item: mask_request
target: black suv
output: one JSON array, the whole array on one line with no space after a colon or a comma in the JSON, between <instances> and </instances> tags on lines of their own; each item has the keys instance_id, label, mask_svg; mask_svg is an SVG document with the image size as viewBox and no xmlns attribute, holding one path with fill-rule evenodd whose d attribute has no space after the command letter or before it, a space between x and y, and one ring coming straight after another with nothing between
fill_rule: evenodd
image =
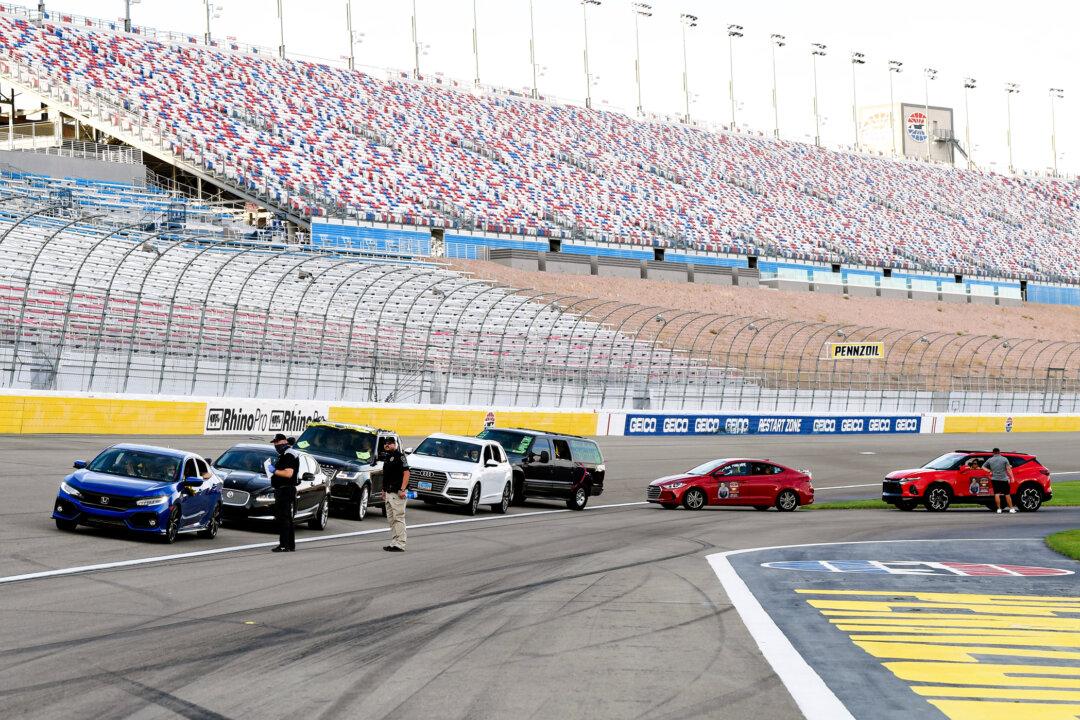
<instances>
[{"instance_id":1,"label":"black suv","mask_svg":"<svg viewBox=\"0 0 1080 720\"><path fill-rule=\"evenodd\" d=\"M229 522L240 522L244 520L274 520L274 494L265 467L266 462L276 463L278 454L273 445L241 443L229 448L212 464L217 474L223 478L222 501L224 519ZM305 522L314 530L324 530L327 524L329 505L328 492L330 483L313 456L293 450L299 459L300 469L294 523Z\"/></svg>"},{"instance_id":2,"label":"black suv","mask_svg":"<svg viewBox=\"0 0 1080 720\"><path fill-rule=\"evenodd\" d=\"M296 443L295 448L311 455L318 461L323 473L330 478L330 505L332 510L341 512L351 519L364 520L370 506L380 506L385 516L382 476L382 463L379 459L381 449L389 438L397 442L396 433L367 426L328 422L316 422L309 424Z\"/></svg>"},{"instance_id":3,"label":"black suv","mask_svg":"<svg viewBox=\"0 0 1080 720\"><path fill-rule=\"evenodd\" d=\"M507 429L491 427L481 432L478 437L498 442L503 448L513 469L513 501L518 504L531 497L542 497L564 499L569 509L584 510L589 497L602 495L605 473L604 461L598 445L593 441L577 436L517 428Z\"/></svg>"}]
</instances>

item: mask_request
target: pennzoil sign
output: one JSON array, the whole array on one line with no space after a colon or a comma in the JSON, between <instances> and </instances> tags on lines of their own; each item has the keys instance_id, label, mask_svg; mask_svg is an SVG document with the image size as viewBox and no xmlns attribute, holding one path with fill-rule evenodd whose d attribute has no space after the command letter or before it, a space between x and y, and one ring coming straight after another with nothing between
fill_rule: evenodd
<instances>
[{"instance_id":1,"label":"pennzoil sign","mask_svg":"<svg viewBox=\"0 0 1080 720\"><path fill-rule=\"evenodd\" d=\"M854 342L852 343L832 343L830 346L830 355L832 360L861 359L873 359L875 360L884 358L884 343L880 342Z\"/></svg>"}]
</instances>

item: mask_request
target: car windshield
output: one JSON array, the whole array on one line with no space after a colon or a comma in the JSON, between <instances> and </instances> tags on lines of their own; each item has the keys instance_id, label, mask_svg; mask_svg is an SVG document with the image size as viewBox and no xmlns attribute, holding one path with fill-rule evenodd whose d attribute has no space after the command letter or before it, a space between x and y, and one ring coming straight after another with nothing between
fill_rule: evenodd
<instances>
[{"instance_id":1,"label":"car windshield","mask_svg":"<svg viewBox=\"0 0 1080 720\"><path fill-rule=\"evenodd\" d=\"M365 462L371 462L376 435L356 430L326 426L313 426L307 428L296 442L296 447L306 452Z\"/></svg>"},{"instance_id":2,"label":"car windshield","mask_svg":"<svg viewBox=\"0 0 1080 720\"><path fill-rule=\"evenodd\" d=\"M964 453L953 453L947 453L924 465L924 469L939 470L950 470L957 469L962 461L967 457Z\"/></svg>"},{"instance_id":3,"label":"car windshield","mask_svg":"<svg viewBox=\"0 0 1080 720\"><path fill-rule=\"evenodd\" d=\"M443 438L428 437L415 449L414 454L442 458L459 461L473 463L479 462L482 446L478 444Z\"/></svg>"},{"instance_id":4,"label":"car windshield","mask_svg":"<svg viewBox=\"0 0 1080 720\"><path fill-rule=\"evenodd\" d=\"M527 453L533 441L534 436L518 432L489 428L481 432L478 437L482 439L491 440L499 443L507 454L523 455Z\"/></svg>"},{"instance_id":5,"label":"car windshield","mask_svg":"<svg viewBox=\"0 0 1080 720\"><path fill-rule=\"evenodd\" d=\"M178 478L181 464L181 458L161 454L150 451L115 448L111 448L98 455L87 467L91 471L157 482L172 482Z\"/></svg>"},{"instance_id":6,"label":"car windshield","mask_svg":"<svg viewBox=\"0 0 1080 720\"><path fill-rule=\"evenodd\" d=\"M264 470L264 460L278 456L275 450L263 450L247 448L229 449L215 461L214 467L224 469L242 471L262 474Z\"/></svg>"},{"instance_id":7,"label":"car windshield","mask_svg":"<svg viewBox=\"0 0 1080 720\"><path fill-rule=\"evenodd\" d=\"M696 475L704 475L711 474L713 471L726 462L725 458L717 460L710 461L689 470L687 474Z\"/></svg>"}]
</instances>

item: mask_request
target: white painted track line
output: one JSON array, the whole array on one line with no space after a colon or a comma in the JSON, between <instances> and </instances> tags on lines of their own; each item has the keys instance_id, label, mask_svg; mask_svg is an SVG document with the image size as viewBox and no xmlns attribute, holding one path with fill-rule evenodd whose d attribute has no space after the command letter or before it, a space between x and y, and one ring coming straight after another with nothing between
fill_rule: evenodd
<instances>
[{"instance_id":1,"label":"white painted track line","mask_svg":"<svg viewBox=\"0 0 1080 720\"><path fill-rule=\"evenodd\" d=\"M165 555L43 571L12 576L0 577L0 584L79 574L97 571L167 562L171 561L273 547L277 545L276 541L256 543ZM570 513L575 512L568 509L555 509L512 514L465 518L409 525L409 530L473 523ZM320 542L389 532L388 526L370 529L327 535L322 535L298 539L296 544ZM595 510L627 507L649 504L644 501L631 502L594 506L587 506L584 510Z\"/></svg>"}]
</instances>

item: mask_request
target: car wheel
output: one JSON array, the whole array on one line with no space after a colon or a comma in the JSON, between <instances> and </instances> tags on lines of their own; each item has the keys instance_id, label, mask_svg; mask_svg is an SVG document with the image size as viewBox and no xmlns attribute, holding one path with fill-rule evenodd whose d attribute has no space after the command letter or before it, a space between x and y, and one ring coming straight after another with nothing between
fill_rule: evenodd
<instances>
[{"instance_id":1,"label":"car wheel","mask_svg":"<svg viewBox=\"0 0 1080 720\"><path fill-rule=\"evenodd\" d=\"M775 505L780 512L791 512L798 508L799 504L799 498L795 491L787 488L778 494Z\"/></svg>"},{"instance_id":2,"label":"car wheel","mask_svg":"<svg viewBox=\"0 0 1080 720\"><path fill-rule=\"evenodd\" d=\"M502 495L501 502L490 506L492 511L497 514L505 514L507 511L511 503L512 493L512 485L507 482Z\"/></svg>"},{"instance_id":3,"label":"car wheel","mask_svg":"<svg viewBox=\"0 0 1080 720\"><path fill-rule=\"evenodd\" d=\"M58 518L55 518L56 528L62 531L69 532L76 530L78 524L77 521Z\"/></svg>"},{"instance_id":4,"label":"car wheel","mask_svg":"<svg viewBox=\"0 0 1080 720\"><path fill-rule=\"evenodd\" d=\"M514 482L512 498L512 504L520 506L524 504L526 499L524 487L524 479L520 477L515 477Z\"/></svg>"},{"instance_id":5,"label":"car wheel","mask_svg":"<svg viewBox=\"0 0 1080 720\"><path fill-rule=\"evenodd\" d=\"M699 510L706 505L706 498L704 492L698 488L691 488L685 494L683 502L684 506L689 510Z\"/></svg>"},{"instance_id":6,"label":"car wheel","mask_svg":"<svg viewBox=\"0 0 1080 720\"><path fill-rule=\"evenodd\" d=\"M329 503L328 499L324 497L315 515L307 522L310 529L318 531L324 530L327 526L329 514Z\"/></svg>"},{"instance_id":7,"label":"car wheel","mask_svg":"<svg viewBox=\"0 0 1080 720\"><path fill-rule=\"evenodd\" d=\"M575 491L573 496L566 501L567 508L571 510L578 511L584 510L588 500L588 491L586 487L582 486Z\"/></svg>"},{"instance_id":8,"label":"car wheel","mask_svg":"<svg viewBox=\"0 0 1080 720\"><path fill-rule=\"evenodd\" d=\"M913 511L917 504L917 501L913 500L900 500L895 505L899 510L904 511Z\"/></svg>"},{"instance_id":9,"label":"car wheel","mask_svg":"<svg viewBox=\"0 0 1080 720\"><path fill-rule=\"evenodd\" d=\"M471 516L475 516L478 512L480 496L480 485L474 486L468 502L464 507L465 514Z\"/></svg>"},{"instance_id":10,"label":"car wheel","mask_svg":"<svg viewBox=\"0 0 1080 720\"><path fill-rule=\"evenodd\" d=\"M366 517L369 509L370 493L369 485L363 485L360 492L359 500L352 509L352 519L359 521L363 521Z\"/></svg>"},{"instance_id":11,"label":"car wheel","mask_svg":"<svg viewBox=\"0 0 1080 720\"><path fill-rule=\"evenodd\" d=\"M933 512L943 512L947 510L951 504L952 499L951 494L947 487L943 485L935 485L930 487L926 493L924 503L927 510Z\"/></svg>"},{"instance_id":12,"label":"car wheel","mask_svg":"<svg viewBox=\"0 0 1080 720\"><path fill-rule=\"evenodd\" d=\"M1042 491L1040 487L1034 484L1027 484L1022 486L1014 499L1014 505L1022 512L1034 512L1040 509L1042 502Z\"/></svg>"},{"instance_id":13,"label":"car wheel","mask_svg":"<svg viewBox=\"0 0 1080 720\"><path fill-rule=\"evenodd\" d=\"M770 509L770 505L756 505L755 504L754 509L760 511L766 511Z\"/></svg>"},{"instance_id":14,"label":"car wheel","mask_svg":"<svg viewBox=\"0 0 1080 720\"><path fill-rule=\"evenodd\" d=\"M179 507L174 506L170 514L162 539L164 543L171 544L175 542L178 535L181 515Z\"/></svg>"},{"instance_id":15,"label":"car wheel","mask_svg":"<svg viewBox=\"0 0 1080 720\"><path fill-rule=\"evenodd\" d=\"M664 509L668 510L672 510L677 509L678 505L677 504L667 503L661 503L661 505Z\"/></svg>"},{"instance_id":16,"label":"car wheel","mask_svg":"<svg viewBox=\"0 0 1080 720\"><path fill-rule=\"evenodd\" d=\"M222 510L219 503L215 509L205 528L198 533L198 537L206 539L214 539L218 532L220 526Z\"/></svg>"}]
</instances>

